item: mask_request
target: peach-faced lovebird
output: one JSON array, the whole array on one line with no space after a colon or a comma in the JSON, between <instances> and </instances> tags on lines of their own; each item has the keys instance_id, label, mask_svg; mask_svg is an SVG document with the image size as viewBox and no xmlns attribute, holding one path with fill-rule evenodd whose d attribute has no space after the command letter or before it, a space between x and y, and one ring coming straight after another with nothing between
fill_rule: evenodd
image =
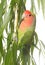
<instances>
[{"instance_id":1,"label":"peach-faced lovebird","mask_svg":"<svg viewBox=\"0 0 45 65\"><path fill-rule=\"evenodd\" d=\"M34 35L36 23L36 16L31 12L27 10L25 11L24 12L22 16L22 20L19 26L18 33L18 43L20 47L22 47L20 51L21 55L21 57L22 65L27 65L28 62L28 65L29 65L29 60L30 62L29 57L29 51L32 40Z\"/></svg>"},{"instance_id":2,"label":"peach-faced lovebird","mask_svg":"<svg viewBox=\"0 0 45 65\"><path fill-rule=\"evenodd\" d=\"M23 44L21 45L26 44L30 42L31 42L32 37L34 33L36 24L36 18L35 14L34 14L31 12L27 10L25 11L24 12L22 16L22 20L19 27L18 34L18 44Z\"/></svg>"}]
</instances>

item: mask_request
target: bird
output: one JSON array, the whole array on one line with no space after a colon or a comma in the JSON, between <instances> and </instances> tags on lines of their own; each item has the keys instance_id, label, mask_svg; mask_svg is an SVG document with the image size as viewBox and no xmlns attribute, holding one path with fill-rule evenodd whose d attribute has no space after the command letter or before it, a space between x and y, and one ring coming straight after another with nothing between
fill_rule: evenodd
<instances>
[{"instance_id":1,"label":"bird","mask_svg":"<svg viewBox=\"0 0 45 65\"><path fill-rule=\"evenodd\" d=\"M27 10L25 11L24 11L22 16L22 20L19 27L18 32L18 44L21 45L26 44L31 41L31 39L35 31L36 22L36 18L35 14L34 14L28 10Z\"/></svg>"},{"instance_id":2,"label":"bird","mask_svg":"<svg viewBox=\"0 0 45 65\"><path fill-rule=\"evenodd\" d=\"M20 49L20 53L22 61L22 65L27 65L27 64L29 58L29 54L30 48L33 38L35 30L36 24L36 15L30 11L29 10L25 10L22 15L22 17L21 22L18 29L18 44Z\"/></svg>"}]
</instances>

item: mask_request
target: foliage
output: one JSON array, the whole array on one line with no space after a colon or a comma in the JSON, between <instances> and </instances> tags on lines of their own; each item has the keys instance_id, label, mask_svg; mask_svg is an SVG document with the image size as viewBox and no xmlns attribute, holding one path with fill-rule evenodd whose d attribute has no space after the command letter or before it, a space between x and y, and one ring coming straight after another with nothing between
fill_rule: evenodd
<instances>
[{"instance_id":1,"label":"foliage","mask_svg":"<svg viewBox=\"0 0 45 65\"><path fill-rule=\"evenodd\" d=\"M44 54L41 47L40 48L40 50L37 46L38 38L37 33L34 33L34 35L31 42L32 45L25 44L23 45L18 45L18 28L21 22L21 18L22 14L24 11L25 9L26 11L25 2L26 4L26 0L9 0L9 3L7 3L7 0L0 0L1 1L0 4L0 63L1 65L1 61L2 63L2 65L26 65L28 62L28 65L30 65L31 62L33 64L31 65L36 65L36 63L33 57L33 52L35 47L40 51L41 50L43 54ZM37 0L38 4L38 8L40 9L40 3L42 6L43 15L45 12L45 4L44 0ZM31 11L35 12L33 11L37 12L35 11L36 9L34 4L34 0L31 0ZM45 46L44 48L45 44L44 46L43 44L40 40L40 47L41 45L45 50ZM7 48L5 50L5 47L3 45L3 40L5 45L6 44L7 44ZM7 36L6 36L2 33L4 33L4 29L5 31ZM17 55L18 51L20 52L18 57L18 55ZM8 43L5 43L5 39L6 41ZM25 54L27 53L27 58ZM2 62L2 58L3 58L3 62ZM16 17L17 14L17 19ZM25 38L24 39L25 41Z\"/></svg>"}]
</instances>

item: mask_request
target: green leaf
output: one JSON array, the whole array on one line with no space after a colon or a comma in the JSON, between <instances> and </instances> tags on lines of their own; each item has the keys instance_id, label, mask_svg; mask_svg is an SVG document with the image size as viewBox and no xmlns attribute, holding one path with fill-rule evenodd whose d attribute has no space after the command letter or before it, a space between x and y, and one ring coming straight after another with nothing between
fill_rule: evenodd
<instances>
[{"instance_id":1,"label":"green leaf","mask_svg":"<svg viewBox=\"0 0 45 65\"><path fill-rule=\"evenodd\" d=\"M34 0L31 0L31 10L33 13L34 9Z\"/></svg>"},{"instance_id":2,"label":"green leaf","mask_svg":"<svg viewBox=\"0 0 45 65\"><path fill-rule=\"evenodd\" d=\"M6 5L6 0L1 0L0 9L0 27L2 24L2 18L4 10L4 6Z\"/></svg>"},{"instance_id":3,"label":"green leaf","mask_svg":"<svg viewBox=\"0 0 45 65\"><path fill-rule=\"evenodd\" d=\"M37 47L38 37L36 32L35 32L33 37L32 40L31 45L32 43L31 48L31 53L33 57L33 54L34 48L38 48L36 49L41 50Z\"/></svg>"},{"instance_id":4,"label":"green leaf","mask_svg":"<svg viewBox=\"0 0 45 65\"><path fill-rule=\"evenodd\" d=\"M3 48L2 39L2 35L0 38L0 52L3 57Z\"/></svg>"},{"instance_id":5,"label":"green leaf","mask_svg":"<svg viewBox=\"0 0 45 65\"><path fill-rule=\"evenodd\" d=\"M22 14L24 11L25 9L26 11L25 5L23 1L24 0L20 0L19 2L18 9L18 20L20 24L21 22Z\"/></svg>"},{"instance_id":6,"label":"green leaf","mask_svg":"<svg viewBox=\"0 0 45 65\"><path fill-rule=\"evenodd\" d=\"M10 3L12 10L13 8L14 6L15 8L16 4L18 5L20 0L11 0L11 5Z\"/></svg>"},{"instance_id":7,"label":"green leaf","mask_svg":"<svg viewBox=\"0 0 45 65\"><path fill-rule=\"evenodd\" d=\"M13 34L9 33L7 39L7 51L9 49L11 44L12 44L12 35Z\"/></svg>"},{"instance_id":8,"label":"green leaf","mask_svg":"<svg viewBox=\"0 0 45 65\"><path fill-rule=\"evenodd\" d=\"M5 12L4 20L3 23L0 28L0 38L1 36L3 32L3 31L6 27L11 18L10 14L10 10L7 12Z\"/></svg>"},{"instance_id":9,"label":"green leaf","mask_svg":"<svg viewBox=\"0 0 45 65\"><path fill-rule=\"evenodd\" d=\"M45 8L45 4L44 0L41 0L41 3L43 15L44 15L44 14L45 10L44 12Z\"/></svg>"},{"instance_id":10,"label":"green leaf","mask_svg":"<svg viewBox=\"0 0 45 65\"><path fill-rule=\"evenodd\" d=\"M2 55L0 52L0 62L1 64Z\"/></svg>"},{"instance_id":11,"label":"green leaf","mask_svg":"<svg viewBox=\"0 0 45 65\"><path fill-rule=\"evenodd\" d=\"M38 4L38 8L40 9L41 0L37 0Z\"/></svg>"},{"instance_id":12,"label":"green leaf","mask_svg":"<svg viewBox=\"0 0 45 65\"><path fill-rule=\"evenodd\" d=\"M41 0L42 11L44 15L44 7L45 9L44 4L44 0Z\"/></svg>"},{"instance_id":13,"label":"green leaf","mask_svg":"<svg viewBox=\"0 0 45 65\"><path fill-rule=\"evenodd\" d=\"M17 65L18 64L17 59L17 44L18 43L14 42L12 48L13 59L14 65Z\"/></svg>"},{"instance_id":14,"label":"green leaf","mask_svg":"<svg viewBox=\"0 0 45 65\"><path fill-rule=\"evenodd\" d=\"M5 8L7 4L7 0L1 0L1 4L3 5L3 10Z\"/></svg>"},{"instance_id":15,"label":"green leaf","mask_svg":"<svg viewBox=\"0 0 45 65\"><path fill-rule=\"evenodd\" d=\"M13 33L14 32L14 21L12 21L13 20L13 18L11 20L10 22L11 33ZM13 15L13 14L12 14ZM13 17L13 16L12 17Z\"/></svg>"},{"instance_id":16,"label":"green leaf","mask_svg":"<svg viewBox=\"0 0 45 65\"><path fill-rule=\"evenodd\" d=\"M34 34L34 40L36 41L33 43L37 45L38 40L38 36L36 32Z\"/></svg>"},{"instance_id":17,"label":"green leaf","mask_svg":"<svg viewBox=\"0 0 45 65\"><path fill-rule=\"evenodd\" d=\"M13 49L9 48L5 57L4 65L14 65L13 62L12 50Z\"/></svg>"},{"instance_id":18,"label":"green leaf","mask_svg":"<svg viewBox=\"0 0 45 65\"><path fill-rule=\"evenodd\" d=\"M37 65L35 60L33 56L32 55L30 56L32 63L32 65Z\"/></svg>"},{"instance_id":19,"label":"green leaf","mask_svg":"<svg viewBox=\"0 0 45 65\"><path fill-rule=\"evenodd\" d=\"M28 61L28 65L30 65L30 56L29 54Z\"/></svg>"},{"instance_id":20,"label":"green leaf","mask_svg":"<svg viewBox=\"0 0 45 65\"><path fill-rule=\"evenodd\" d=\"M2 20L3 8L2 4L0 4L0 27L2 23Z\"/></svg>"},{"instance_id":21,"label":"green leaf","mask_svg":"<svg viewBox=\"0 0 45 65\"><path fill-rule=\"evenodd\" d=\"M24 3L26 3L26 0L24 0Z\"/></svg>"},{"instance_id":22,"label":"green leaf","mask_svg":"<svg viewBox=\"0 0 45 65\"><path fill-rule=\"evenodd\" d=\"M32 40L31 45L32 43L31 48L31 55L33 56L34 47L33 43L34 45L34 38L32 38Z\"/></svg>"},{"instance_id":23,"label":"green leaf","mask_svg":"<svg viewBox=\"0 0 45 65\"><path fill-rule=\"evenodd\" d=\"M42 53L44 57L45 55L45 44L40 40L39 39L40 51L39 49L40 53Z\"/></svg>"}]
</instances>

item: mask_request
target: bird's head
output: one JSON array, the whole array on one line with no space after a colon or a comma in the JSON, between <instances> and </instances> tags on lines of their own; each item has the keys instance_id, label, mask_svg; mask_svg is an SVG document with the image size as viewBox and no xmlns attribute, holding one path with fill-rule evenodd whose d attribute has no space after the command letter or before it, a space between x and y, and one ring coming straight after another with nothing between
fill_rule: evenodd
<instances>
[{"instance_id":1,"label":"bird's head","mask_svg":"<svg viewBox=\"0 0 45 65\"><path fill-rule=\"evenodd\" d=\"M22 16L22 20L19 28L24 31L25 30L30 27L34 26L35 22L35 14L34 14L28 10L24 11L24 12Z\"/></svg>"},{"instance_id":2,"label":"bird's head","mask_svg":"<svg viewBox=\"0 0 45 65\"><path fill-rule=\"evenodd\" d=\"M22 16L22 19L33 16L35 16L35 14L34 14L28 10L24 11L24 12Z\"/></svg>"}]
</instances>

